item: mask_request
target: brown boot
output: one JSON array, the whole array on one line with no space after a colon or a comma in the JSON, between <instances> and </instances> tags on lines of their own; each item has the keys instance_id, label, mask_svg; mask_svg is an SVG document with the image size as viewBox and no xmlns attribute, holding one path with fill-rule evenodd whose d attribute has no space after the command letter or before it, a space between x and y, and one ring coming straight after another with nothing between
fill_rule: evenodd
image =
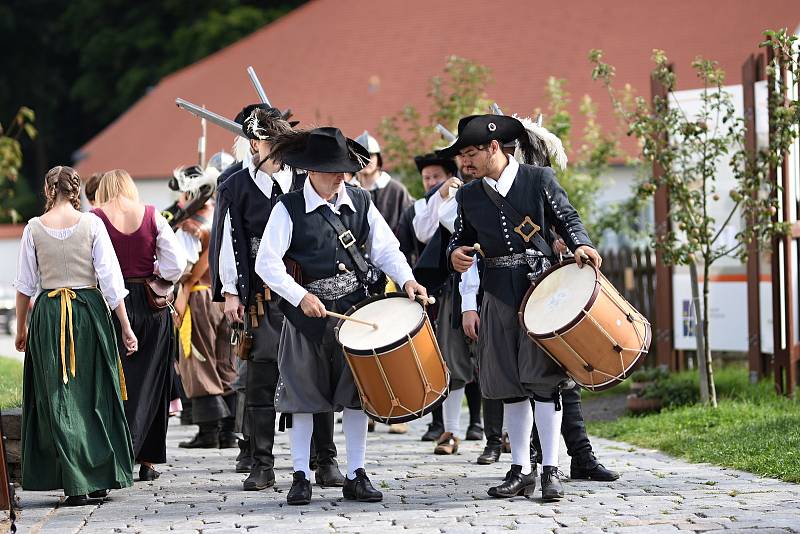
<instances>
[{"instance_id":1,"label":"brown boot","mask_svg":"<svg viewBox=\"0 0 800 534\"><path fill-rule=\"evenodd\" d=\"M408 429L408 423L397 423L389 425L388 433L393 434L403 434L407 433Z\"/></svg>"},{"instance_id":2,"label":"brown boot","mask_svg":"<svg viewBox=\"0 0 800 534\"><path fill-rule=\"evenodd\" d=\"M502 437L501 452L504 453L510 453L511 451L511 447L509 437L507 432L503 432Z\"/></svg>"},{"instance_id":3,"label":"brown boot","mask_svg":"<svg viewBox=\"0 0 800 534\"><path fill-rule=\"evenodd\" d=\"M441 455L451 455L457 453L460 440L450 432L445 432L440 437L434 450L434 454Z\"/></svg>"}]
</instances>

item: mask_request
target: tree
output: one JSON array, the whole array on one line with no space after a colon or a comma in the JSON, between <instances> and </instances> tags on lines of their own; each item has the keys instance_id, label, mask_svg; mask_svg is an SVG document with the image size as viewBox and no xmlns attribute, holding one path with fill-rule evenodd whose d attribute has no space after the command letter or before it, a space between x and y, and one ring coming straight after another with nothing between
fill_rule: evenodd
<instances>
[{"instance_id":1,"label":"tree","mask_svg":"<svg viewBox=\"0 0 800 534\"><path fill-rule=\"evenodd\" d=\"M382 151L386 160L392 163L392 171L406 183L412 195L420 197L423 193L417 170L413 161L414 156L429 152L435 147L446 145L436 131L436 125L441 124L455 133L459 118L476 113L486 113L491 103L486 95L485 88L491 80L490 69L467 59L456 56L449 56L446 61L444 75L431 78L427 95L431 101L431 111L426 120L422 120L421 114L411 105L407 106L397 115L384 118L379 127L379 133L383 141Z\"/></svg>"},{"instance_id":2,"label":"tree","mask_svg":"<svg viewBox=\"0 0 800 534\"><path fill-rule=\"evenodd\" d=\"M629 133L640 141L642 159L661 168L663 174L642 180L638 188L639 198L650 199L659 187L665 187L670 199L670 229L653 235L654 245L662 251L665 262L670 265L685 265L689 267L696 322L696 336L701 399L716 407L716 400L709 337L709 273L714 263L726 256L746 257L748 243L754 239L766 243L775 235L785 231L785 226L773 218L777 204L776 185L768 179L770 165L775 165L797 137L797 107L774 94L769 99L773 125L783 130L782 136L771 136L769 147L749 155L744 143L744 122L736 115L730 93L723 90L725 75L716 62L698 57L691 64L702 85L700 110L693 117L687 114L673 95L677 80L663 51L654 50L652 77L666 89L667 98L655 97L651 104L641 97L625 102L613 86L615 68L604 62L602 50L592 50L589 56L593 66L592 76L606 87L616 111L628 123ZM730 166L736 186L729 192L732 204L726 215L718 221L711 213L711 204L720 203L717 170L722 165ZM750 223L736 235L734 240L722 239L734 218L742 218ZM704 282L701 297L699 293L700 268ZM794 41L784 39L783 43L794 47Z\"/></svg>"},{"instance_id":3,"label":"tree","mask_svg":"<svg viewBox=\"0 0 800 534\"><path fill-rule=\"evenodd\" d=\"M6 130L0 123L0 220L9 219L13 222L19 222L20 216L13 206L16 192L16 185L19 175L19 170L23 162L22 148L20 142L20 137L24 135L30 139L34 139L38 133L33 125L35 117L34 111L26 107L21 107L17 112Z\"/></svg>"}]
</instances>

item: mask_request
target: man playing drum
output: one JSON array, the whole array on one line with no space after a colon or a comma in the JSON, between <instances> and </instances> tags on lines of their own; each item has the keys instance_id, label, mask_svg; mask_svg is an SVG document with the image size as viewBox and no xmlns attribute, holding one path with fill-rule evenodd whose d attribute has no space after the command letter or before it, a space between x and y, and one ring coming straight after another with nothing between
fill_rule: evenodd
<instances>
[{"instance_id":1,"label":"man playing drum","mask_svg":"<svg viewBox=\"0 0 800 534\"><path fill-rule=\"evenodd\" d=\"M288 504L308 504L311 499L311 486L309 482L309 453L314 413L343 410L343 424L347 453L347 472L343 493L344 499L379 503L383 494L373 487L364 469L367 421L351 371L334 336L335 321L326 317L329 311L341 313L368 296L368 287L382 287L383 283L377 269L384 270L412 299L417 295L427 296L426 290L415 281L393 233L372 202L368 192L345 184L345 174L357 172L369 162L369 152L334 128L325 127L307 131L290 131L274 137L272 157L286 165L308 171L308 178L303 188L283 196L273 210L264 232L256 260L256 272L274 292L282 297L281 306L286 316L279 351L280 384L276 393L276 408L291 415L290 442L294 472L292 486L286 497ZM292 274L287 274L285 262Z\"/></svg>"},{"instance_id":2,"label":"man playing drum","mask_svg":"<svg viewBox=\"0 0 800 534\"><path fill-rule=\"evenodd\" d=\"M459 155L467 173L484 177L461 188L457 194L458 216L447 254L455 271L464 273L473 264L472 245L480 242L485 258L485 271L480 281L484 294L480 319L471 328L477 328L480 384L485 397L503 400L512 452L512 466L503 483L489 489L489 494L498 498L532 494L536 484L530 458L530 438L534 417L529 398L535 399L535 416L543 455L541 485L543 500L557 500L564 496L557 469L559 436L562 416L560 390L573 385L558 365L531 342L519 324L517 311L530 284L529 274L538 275L551 265L553 255L550 243L552 226L581 263L583 253L599 266L602 260L593 247L579 216L556 180L551 168L520 164L503 152L502 143L518 139L528 141L522 122L514 118L495 115L478 115L459 120L457 141L439 153L446 156Z\"/></svg>"}]
</instances>

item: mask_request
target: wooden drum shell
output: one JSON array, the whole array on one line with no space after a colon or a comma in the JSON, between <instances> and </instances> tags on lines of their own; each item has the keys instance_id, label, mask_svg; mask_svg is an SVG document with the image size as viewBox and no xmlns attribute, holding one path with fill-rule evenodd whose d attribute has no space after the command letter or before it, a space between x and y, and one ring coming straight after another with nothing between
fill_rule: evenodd
<instances>
[{"instance_id":1,"label":"wooden drum shell","mask_svg":"<svg viewBox=\"0 0 800 534\"><path fill-rule=\"evenodd\" d=\"M439 348L429 319L425 313L421 324L407 335L405 339L388 347L377 348L371 352L351 349L343 344L343 350L361 397L363 410L373 419L388 424L407 422L422 417L440 405L448 393L450 375ZM348 314L367 303L374 301L374 297L354 307Z\"/></svg>"},{"instance_id":2,"label":"wooden drum shell","mask_svg":"<svg viewBox=\"0 0 800 534\"><path fill-rule=\"evenodd\" d=\"M536 286L528 291L520 309L520 320L529 337L560 365L570 377L584 388L597 391L610 388L624 380L643 362L652 338L651 325L614 287L596 268L597 280L595 290L591 298L579 315L562 328L547 334L533 334L524 322L524 310ZM552 271L568 263L564 262L545 273L540 281Z\"/></svg>"}]
</instances>

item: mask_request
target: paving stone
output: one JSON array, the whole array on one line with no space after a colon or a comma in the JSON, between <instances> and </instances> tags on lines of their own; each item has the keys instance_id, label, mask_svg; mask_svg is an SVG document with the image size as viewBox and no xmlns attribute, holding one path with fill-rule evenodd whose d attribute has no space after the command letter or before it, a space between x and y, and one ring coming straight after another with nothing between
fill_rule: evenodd
<instances>
[{"instance_id":1,"label":"paving stone","mask_svg":"<svg viewBox=\"0 0 800 534\"><path fill-rule=\"evenodd\" d=\"M292 481L287 433L276 434L276 487L260 492L243 492L240 485L245 476L231 471L238 450L188 450L176 448L179 441L190 438L196 429L171 422L168 441L168 464L161 467L162 477L150 483L135 483L134 487L112 492L112 498L101 505L78 508L54 508L64 496L59 492L18 492L21 504L17 532L146 533L196 534L261 533L412 533L507 534L512 531L563 534L583 533L682 532L754 532L757 527L769 532L800 533L800 486L705 464L692 464L649 450L593 437L594 450L607 467L621 471L622 479L611 483L564 480L566 497L558 503L542 503L539 492L531 498L492 499L485 492L503 478L511 458L505 454L499 464L481 466L474 463L484 444L464 441L456 456L434 456L429 444L418 441L426 422L413 422L407 435L389 435L383 425L368 436L367 468L374 485L384 493L383 503L361 503L343 500L340 488L314 488L311 506L289 507L284 499ZM346 450L337 424L336 438L343 464ZM565 467L569 461L562 443L560 462Z\"/></svg>"}]
</instances>

